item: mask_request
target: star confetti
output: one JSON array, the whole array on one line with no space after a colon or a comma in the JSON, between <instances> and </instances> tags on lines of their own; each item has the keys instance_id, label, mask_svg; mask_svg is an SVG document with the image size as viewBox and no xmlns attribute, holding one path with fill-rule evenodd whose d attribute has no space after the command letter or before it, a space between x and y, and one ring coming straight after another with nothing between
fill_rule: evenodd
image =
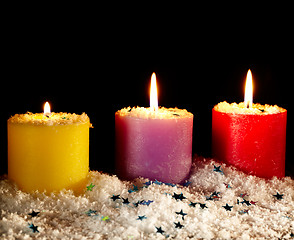
<instances>
[{"instance_id":1,"label":"star confetti","mask_svg":"<svg viewBox=\"0 0 294 240\"><path fill-rule=\"evenodd\" d=\"M35 234L35 232L39 232L38 227L39 226L35 226L35 225L31 223L30 225L29 223L29 227Z\"/></svg>"},{"instance_id":2,"label":"star confetti","mask_svg":"<svg viewBox=\"0 0 294 240\"><path fill-rule=\"evenodd\" d=\"M114 195L110 198L114 201L115 201L119 199L120 199L120 195Z\"/></svg>"},{"instance_id":3,"label":"star confetti","mask_svg":"<svg viewBox=\"0 0 294 240\"><path fill-rule=\"evenodd\" d=\"M148 201L144 201L138 204L145 205L149 206L153 201L149 200Z\"/></svg>"},{"instance_id":4,"label":"star confetti","mask_svg":"<svg viewBox=\"0 0 294 240\"><path fill-rule=\"evenodd\" d=\"M125 198L121 198L123 199L123 204L129 205L128 204L130 203L127 197L125 200Z\"/></svg>"},{"instance_id":5,"label":"star confetti","mask_svg":"<svg viewBox=\"0 0 294 240\"><path fill-rule=\"evenodd\" d=\"M210 196L206 196L206 200L208 201L209 200L217 200L222 197L219 196L220 192L218 192L214 191Z\"/></svg>"},{"instance_id":6,"label":"star confetti","mask_svg":"<svg viewBox=\"0 0 294 240\"><path fill-rule=\"evenodd\" d=\"M190 202L189 206L194 207L196 207L196 204L198 203L194 202L196 203Z\"/></svg>"},{"instance_id":7,"label":"star confetti","mask_svg":"<svg viewBox=\"0 0 294 240\"><path fill-rule=\"evenodd\" d=\"M226 202L226 205L225 206L221 206L227 210L225 211L231 211L231 208L233 208L233 206L229 206Z\"/></svg>"},{"instance_id":8,"label":"star confetti","mask_svg":"<svg viewBox=\"0 0 294 240\"><path fill-rule=\"evenodd\" d=\"M179 228L180 229L184 227L184 225L183 225L179 222L175 223L177 222L174 222L175 226L175 228Z\"/></svg>"},{"instance_id":9,"label":"star confetti","mask_svg":"<svg viewBox=\"0 0 294 240\"><path fill-rule=\"evenodd\" d=\"M150 180L146 182L143 184L147 187L151 185L152 184L152 180L151 182Z\"/></svg>"},{"instance_id":10,"label":"star confetti","mask_svg":"<svg viewBox=\"0 0 294 240\"><path fill-rule=\"evenodd\" d=\"M189 186L192 182L191 181L187 181L182 185L186 187Z\"/></svg>"},{"instance_id":11,"label":"star confetti","mask_svg":"<svg viewBox=\"0 0 294 240\"><path fill-rule=\"evenodd\" d=\"M246 201L243 197L243 202L242 200L241 204L246 204L248 206L252 205L251 204L247 199Z\"/></svg>"},{"instance_id":12,"label":"star confetti","mask_svg":"<svg viewBox=\"0 0 294 240\"><path fill-rule=\"evenodd\" d=\"M135 203L132 204L136 207L138 207L139 204L143 204L144 200L140 200L142 201L138 201Z\"/></svg>"},{"instance_id":13,"label":"star confetti","mask_svg":"<svg viewBox=\"0 0 294 240\"><path fill-rule=\"evenodd\" d=\"M240 213L241 215L247 213L248 215L249 209L245 209L247 210L243 210L239 211L239 215Z\"/></svg>"},{"instance_id":14,"label":"star confetti","mask_svg":"<svg viewBox=\"0 0 294 240\"><path fill-rule=\"evenodd\" d=\"M279 194L277 191L277 194L272 196L276 197L277 200L279 200L283 199L284 194Z\"/></svg>"},{"instance_id":15,"label":"star confetti","mask_svg":"<svg viewBox=\"0 0 294 240\"><path fill-rule=\"evenodd\" d=\"M199 203L201 208L204 209L204 208L208 208L206 205L206 204Z\"/></svg>"},{"instance_id":16,"label":"star confetti","mask_svg":"<svg viewBox=\"0 0 294 240\"><path fill-rule=\"evenodd\" d=\"M163 228L159 227L160 228L157 227L156 226L157 232L158 233L163 234L165 231L161 229Z\"/></svg>"},{"instance_id":17,"label":"star confetti","mask_svg":"<svg viewBox=\"0 0 294 240\"><path fill-rule=\"evenodd\" d=\"M140 220L141 221L145 219L146 219L148 218L144 215L140 216L137 216L139 217L135 220Z\"/></svg>"},{"instance_id":18,"label":"star confetti","mask_svg":"<svg viewBox=\"0 0 294 240\"><path fill-rule=\"evenodd\" d=\"M250 204L255 205L256 205L257 201L256 202L254 201L250 201Z\"/></svg>"},{"instance_id":19,"label":"star confetti","mask_svg":"<svg viewBox=\"0 0 294 240\"><path fill-rule=\"evenodd\" d=\"M240 195L240 197L244 199L247 195L248 197L248 194L246 193L243 194L242 192Z\"/></svg>"},{"instance_id":20,"label":"star confetti","mask_svg":"<svg viewBox=\"0 0 294 240\"><path fill-rule=\"evenodd\" d=\"M171 196L177 200L181 200L182 201L184 199L186 199L186 196L185 198L181 192L181 194L177 194L175 193L173 194L175 195Z\"/></svg>"},{"instance_id":21,"label":"star confetti","mask_svg":"<svg viewBox=\"0 0 294 240\"><path fill-rule=\"evenodd\" d=\"M221 193L219 192L214 191L211 195L213 197L215 197L220 198L219 194Z\"/></svg>"},{"instance_id":22,"label":"star confetti","mask_svg":"<svg viewBox=\"0 0 294 240\"><path fill-rule=\"evenodd\" d=\"M92 191L94 186L96 186L91 183L90 185L86 187L87 189L87 191Z\"/></svg>"},{"instance_id":23,"label":"star confetti","mask_svg":"<svg viewBox=\"0 0 294 240\"><path fill-rule=\"evenodd\" d=\"M163 183L155 179L154 184L158 185L162 185Z\"/></svg>"},{"instance_id":24,"label":"star confetti","mask_svg":"<svg viewBox=\"0 0 294 240\"><path fill-rule=\"evenodd\" d=\"M187 214L188 213L184 213L182 209L181 210L180 212L176 212L176 214L181 215L182 215L182 219L184 220L184 218Z\"/></svg>"},{"instance_id":25,"label":"star confetti","mask_svg":"<svg viewBox=\"0 0 294 240\"><path fill-rule=\"evenodd\" d=\"M139 191L139 190L138 186L137 186L133 184L133 189L129 189L128 192L130 193L134 192Z\"/></svg>"},{"instance_id":26,"label":"star confetti","mask_svg":"<svg viewBox=\"0 0 294 240\"><path fill-rule=\"evenodd\" d=\"M101 219L103 221L109 221L110 218L107 216L102 216Z\"/></svg>"},{"instance_id":27,"label":"star confetti","mask_svg":"<svg viewBox=\"0 0 294 240\"><path fill-rule=\"evenodd\" d=\"M89 217L90 216L96 215L97 211L89 209L86 213Z\"/></svg>"},{"instance_id":28,"label":"star confetti","mask_svg":"<svg viewBox=\"0 0 294 240\"><path fill-rule=\"evenodd\" d=\"M223 170L222 171L221 166L216 167L214 164L214 168L213 171L221 173L223 175L224 175Z\"/></svg>"},{"instance_id":29,"label":"star confetti","mask_svg":"<svg viewBox=\"0 0 294 240\"><path fill-rule=\"evenodd\" d=\"M224 184L226 187L227 188L233 188L229 185L231 184L224 183Z\"/></svg>"},{"instance_id":30,"label":"star confetti","mask_svg":"<svg viewBox=\"0 0 294 240\"><path fill-rule=\"evenodd\" d=\"M32 218L38 216L38 214L41 212L35 212L33 209L32 213L27 214L30 215Z\"/></svg>"}]
</instances>

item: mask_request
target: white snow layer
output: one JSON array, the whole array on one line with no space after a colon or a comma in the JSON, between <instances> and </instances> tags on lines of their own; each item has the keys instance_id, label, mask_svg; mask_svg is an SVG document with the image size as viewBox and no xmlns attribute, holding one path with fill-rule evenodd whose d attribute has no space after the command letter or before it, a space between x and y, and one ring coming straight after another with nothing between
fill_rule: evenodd
<instances>
[{"instance_id":1,"label":"white snow layer","mask_svg":"<svg viewBox=\"0 0 294 240\"><path fill-rule=\"evenodd\" d=\"M204 159L200 157L195 157L190 177L186 186L175 186L163 184L159 182L151 182L146 179L140 178L133 181L122 181L116 177L95 171L89 171L89 184L95 185L91 191L86 189L84 194L76 196L70 191L62 191L57 194L46 195L39 193L30 194L22 192L4 176L0 181L0 239L294 239L294 180L289 177L281 179L275 178L268 180L245 174L212 159ZM220 171L215 170L221 165ZM115 195L119 199L111 198Z\"/></svg>"}]
</instances>

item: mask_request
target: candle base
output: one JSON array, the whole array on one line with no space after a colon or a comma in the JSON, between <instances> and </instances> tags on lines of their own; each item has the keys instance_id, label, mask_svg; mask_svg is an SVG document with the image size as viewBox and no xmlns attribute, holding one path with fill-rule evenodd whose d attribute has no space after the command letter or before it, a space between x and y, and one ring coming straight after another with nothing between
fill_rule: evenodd
<instances>
[{"instance_id":1,"label":"candle base","mask_svg":"<svg viewBox=\"0 0 294 240\"><path fill-rule=\"evenodd\" d=\"M166 183L182 184L189 176L192 163L191 158L181 160L184 164L175 168L172 167L172 163L168 168L168 164L154 165L152 167L148 166L150 164L145 164L143 168L142 165L137 167L132 165L128 167L120 161L116 166L116 171L121 179L128 180L130 181L136 178L140 177L147 178L152 181L160 181ZM128 162L126 160L124 163ZM164 172L164 174L161 173Z\"/></svg>"}]
</instances>

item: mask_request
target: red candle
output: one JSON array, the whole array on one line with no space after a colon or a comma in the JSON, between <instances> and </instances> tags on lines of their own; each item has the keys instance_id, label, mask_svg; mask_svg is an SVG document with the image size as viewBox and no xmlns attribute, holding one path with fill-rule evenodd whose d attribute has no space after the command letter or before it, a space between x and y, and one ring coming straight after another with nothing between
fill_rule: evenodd
<instances>
[{"instance_id":1,"label":"red candle","mask_svg":"<svg viewBox=\"0 0 294 240\"><path fill-rule=\"evenodd\" d=\"M266 178L270 178L274 176L281 177L285 177L285 161L286 139L286 132L287 110L277 106L264 105L252 103L252 77L249 69L247 79L245 94L245 101L240 104L223 102L215 106L212 111L212 155L220 160L232 165L247 173Z\"/></svg>"}]
</instances>

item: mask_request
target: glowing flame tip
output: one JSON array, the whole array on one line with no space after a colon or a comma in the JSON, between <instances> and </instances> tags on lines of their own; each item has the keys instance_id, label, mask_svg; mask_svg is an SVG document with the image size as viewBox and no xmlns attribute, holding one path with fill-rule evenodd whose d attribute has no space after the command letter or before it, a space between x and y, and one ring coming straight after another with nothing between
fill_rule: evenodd
<instances>
[{"instance_id":1,"label":"glowing flame tip","mask_svg":"<svg viewBox=\"0 0 294 240\"><path fill-rule=\"evenodd\" d=\"M150 108L155 111L159 110L158 109L158 99L157 92L156 77L155 73L153 73L151 79L150 96Z\"/></svg>"},{"instance_id":2,"label":"glowing flame tip","mask_svg":"<svg viewBox=\"0 0 294 240\"><path fill-rule=\"evenodd\" d=\"M51 111L49 102L46 102L44 106L44 115L46 116L50 116L51 115Z\"/></svg>"},{"instance_id":3,"label":"glowing flame tip","mask_svg":"<svg viewBox=\"0 0 294 240\"><path fill-rule=\"evenodd\" d=\"M247 74L245 88L245 92L244 103L245 107L250 108L252 107L253 101L253 87L252 74L250 69L249 69Z\"/></svg>"}]
</instances>

